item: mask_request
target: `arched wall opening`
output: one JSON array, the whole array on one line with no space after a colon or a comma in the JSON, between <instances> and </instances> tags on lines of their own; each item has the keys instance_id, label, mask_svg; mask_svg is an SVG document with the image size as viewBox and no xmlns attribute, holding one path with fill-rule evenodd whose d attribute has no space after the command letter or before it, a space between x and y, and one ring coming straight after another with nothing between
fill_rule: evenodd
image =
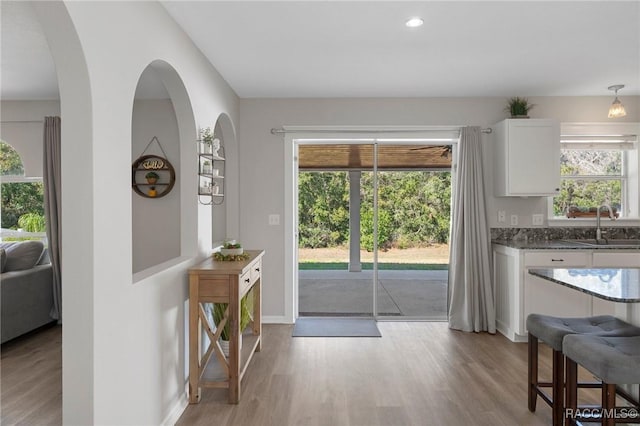
<instances>
[{"instance_id":1,"label":"arched wall opening","mask_svg":"<svg viewBox=\"0 0 640 426\"><path fill-rule=\"evenodd\" d=\"M175 173L175 183L170 182L173 178L164 164L161 169L145 171L140 164L137 170L132 170L132 183L139 191L132 191L132 273L136 274L151 268L161 270L163 265L171 266L172 260L194 255L196 251L196 236L194 227L196 210L189 205L195 203L195 197L189 197L195 190L195 183L189 187L188 183L194 173L190 166L196 157L190 153L195 145L195 121L188 95L181 79L173 67L164 61L155 60L145 68L139 79L132 108L132 143L131 148L132 164L145 155L167 159ZM159 175L158 181L153 185L145 177L150 171Z\"/></svg>"}]
</instances>

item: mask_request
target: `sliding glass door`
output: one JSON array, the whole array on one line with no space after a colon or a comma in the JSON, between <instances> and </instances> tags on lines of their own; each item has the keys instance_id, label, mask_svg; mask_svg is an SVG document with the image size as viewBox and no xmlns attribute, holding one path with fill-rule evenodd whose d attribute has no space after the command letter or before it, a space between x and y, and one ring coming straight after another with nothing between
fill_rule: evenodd
<instances>
[{"instance_id":1,"label":"sliding glass door","mask_svg":"<svg viewBox=\"0 0 640 426\"><path fill-rule=\"evenodd\" d=\"M299 316L371 316L387 320L398 319L445 320L449 254L448 247L451 189L451 139L445 144L435 144L427 138L415 139L396 138L392 141L375 138L366 140L332 139L298 140L297 185L298 286L297 311Z\"/></svg>"}]
</instances>

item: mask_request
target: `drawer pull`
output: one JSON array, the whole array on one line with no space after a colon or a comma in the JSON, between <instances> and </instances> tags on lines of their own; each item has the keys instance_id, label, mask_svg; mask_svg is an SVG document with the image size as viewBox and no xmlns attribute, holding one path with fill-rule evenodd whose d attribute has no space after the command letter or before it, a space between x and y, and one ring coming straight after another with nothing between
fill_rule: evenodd
<instances>
[{"instance_id":1,"label":"drawer pull","mask_svg":"<svg viewBox=\"0 0 640 426\"><path fill-rule=\"evenodd\" d=\"M551 261L554 262L564 262L564 259L553 259L552 257Z\"/></svg>"},{"instance_id":2,"label":"drawer pull","mask_svg":"<svg viewBox=\"0 0 640 426\"><path fill-rule=\"evenodd\" d=\"M250 281L249 277L248 279L247 277L244 281L245 283L249 283Z\"/></svg>"},{"instance_id":3,"label":"drawer pull","mask_svg":"<svg viewBox=\"0 0 640 426\"><path fill-rule=\"evenodd\" d=\"M260 268L259 267L255 269L256 272L260 272Z\"/></svg>"}]
</instances>

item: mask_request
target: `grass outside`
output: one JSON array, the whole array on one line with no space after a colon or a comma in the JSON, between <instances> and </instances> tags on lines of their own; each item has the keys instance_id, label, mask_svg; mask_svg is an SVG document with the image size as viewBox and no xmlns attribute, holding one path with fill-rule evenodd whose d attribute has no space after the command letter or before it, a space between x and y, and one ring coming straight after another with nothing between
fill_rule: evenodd
<instances>
[{"instance_id":1,"label":"grass outside","mask_svg":"<svg viewBox=\"0 0 640 426\"><path fill-rule=\"evenodd\" d=\"M378 266L380 270L443 270L448 269L449 257L449 244L436 244L426 247L399 249L395 248L378 252ZM344 270L348 269L349 253L348 247L334 247L313 249L300 248L298 252L299 264L299 270ZM367 270L373 269L373 253L361 250L362 269Z\"/></svg>"}]
</instances>

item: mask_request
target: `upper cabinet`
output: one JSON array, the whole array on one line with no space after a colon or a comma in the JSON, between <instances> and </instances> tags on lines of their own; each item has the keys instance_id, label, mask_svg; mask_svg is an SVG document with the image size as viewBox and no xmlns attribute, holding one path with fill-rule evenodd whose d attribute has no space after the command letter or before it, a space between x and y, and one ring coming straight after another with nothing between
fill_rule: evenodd
<instances>
[{"instance_id":1,"label":"upper cabinet","mask_svg":"<svg viewBox=\"0 0 640 426\"><path fill-rule=\"evenodd\" d=\"M552 196L559 194L560 182L560 127L558 121L550 119L506 119L493 126L494 140L494 196Z\"/></svg>"}]
</instances>

